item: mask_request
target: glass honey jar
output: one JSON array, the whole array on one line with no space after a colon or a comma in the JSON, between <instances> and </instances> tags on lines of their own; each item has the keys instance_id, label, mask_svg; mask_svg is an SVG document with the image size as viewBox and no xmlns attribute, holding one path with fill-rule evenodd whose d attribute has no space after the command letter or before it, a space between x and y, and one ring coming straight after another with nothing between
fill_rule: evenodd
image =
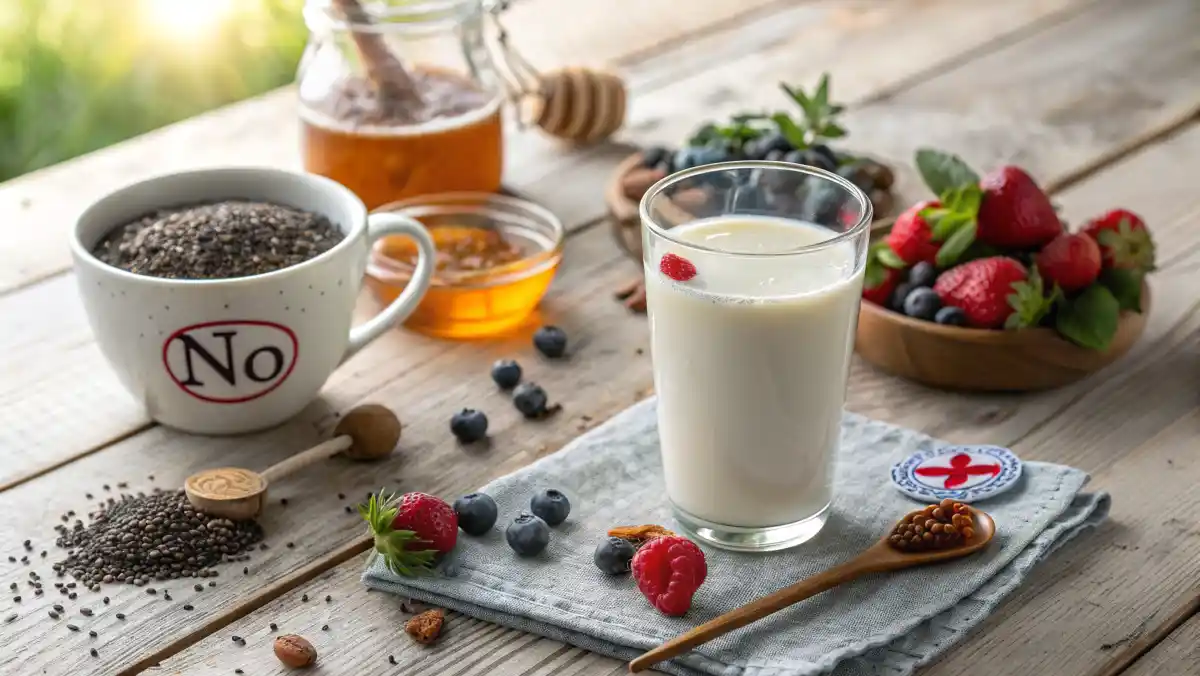
<instances>
[{"instance_id":1,"label":"glass honey jar","mask_svg":"<svg viewBox=\"0 0 1200 676\"><path fill-rule=\"evenodd\" d=\"M500 187L503 151L502 106L506 93L486 43L484 0L374 0L368 4L355 0L308 0L304 14L311 36L297 74L303 166L307 171L331 178L352 189L371 209L384 204L421 195L451 191L496 192Z\"/></svg>"}]
</instances>

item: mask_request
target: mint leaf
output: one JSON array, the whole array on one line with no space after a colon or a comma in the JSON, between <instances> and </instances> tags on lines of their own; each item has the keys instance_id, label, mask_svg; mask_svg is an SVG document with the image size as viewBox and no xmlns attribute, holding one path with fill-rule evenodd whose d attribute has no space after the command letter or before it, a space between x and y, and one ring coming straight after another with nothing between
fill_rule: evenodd
<instances>
[{"instance_id":1,"label":"mint leaf","mask_svg":"<svg viewBox=\"0 0 1200 676\"><path fill-rule=\"evenodd\" d=\"M787 95L803 110L807 110L810 104L807 95L800 89L795 89L785 83L780 82L780 86Z\"/></svg>"},{"instance_id":2,"label":"mint leaf","mask_svg":"<svg viewBox=\"0 0 1200 676\"><path fill-rule=\"evenodd\" d=\"M817 133L818 136L831 139L844 137L847 133L845 128L835 123L830 122L824 125Z\"/></svg>"},{"instance_id":3,"label":"mint leaf","mask_svg":"<svg viewBox=\"0 0 1200 676\"><path fill-rule=\"evenodd\" d=\"M915 163L926 184L934 194L941 196L956 188L979 182L979 176L958 156L931 149L919 149L915 157Z\"/></svg>"},{"instance_id":4,"label":"mint leaf","mask_svg":"<svg viewBox=\"0 0 1200 676\"><path fill-rule=\"evenodd\" d=\"M876 255L876 259L884 265L890 268L899 269L904 269L908 265L885 243L883 247L879 249Z\"/></svg>"},{"instance_id":5,"label":"mint leaf","mask_svg":"<svg viewBox=\"0 0 1200 676\"><path fill-rule=\"evenodd\" d=\"M1119 318L1119 302L1110 290L1101 284L1093 284L1085 289L1080 295L1071 301L1064 302L1057 315L1056 328L1064 337L1083 347L1100 350L1104 350L1108 348L1116 332Z\"/></svg>"},{"instance_id":6,"label":"mint leaf","mask_svg":"<svg viewBox=\"0 0 1200 676\"><path fill-rule=\"evenodd\" d=\"M808 144L806 140L804 131L785 113L780 112L771 116L784 138L796 148L799 149L807 148Z\"/></svg>"},{"instance_id":7,"label":"mint leaf","mask_svg":"<svg viewBox=\"0 0 1200 676\"><path fill-rule=\"evenodd\" d=\"M1142 274L1136 270L1115 268L1102 271L1100 283L1110 290L1117 300L1121 310L1131 310L1141 313Z\"/></svg>"},{"instance_id":8,"label":"mint leaf","mask_svg":"<svg viewBox=\"0 0 1200 676\"><path fill-rule=\"evenodd\" d=\"M952 235L943 243L936 256L936 263L939 268L952 267L975 240L977 225L973 220L954 231Z\"/></svg>"},{"instance_id":9,"label":"mint leaf","mask_svg":"<svg viewBox=\"0 0 1200 676\"><path fill-rule=\"evenodd\" d=\"M829 73L823 73L820 80L816 91L813 98L816 103L822 108L827 107L829 100L829 86L830 78Z\"/></svg>"}]
</instances>

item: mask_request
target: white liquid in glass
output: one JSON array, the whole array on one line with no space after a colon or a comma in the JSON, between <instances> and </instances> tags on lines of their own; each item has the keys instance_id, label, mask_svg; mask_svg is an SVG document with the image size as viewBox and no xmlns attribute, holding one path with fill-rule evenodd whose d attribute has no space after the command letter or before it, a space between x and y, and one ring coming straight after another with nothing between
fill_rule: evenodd
<instances>
[{"instance_id":1,"label":"white liquid in glass","mask_svg":"<svg viewBox=\"0 0 1200 676\"><path fill-rule=\"evenodd\" d=\"M830 503L833 469L862 283L862 268L856 270L854 245L847 241L801 254L753 257L727 254L785 252L831 239L833 231L799 221L762 217L735 216L703 220L671 229L672 238L723 252L696 251L663 239L656 240L646 271L660 434L667 493L675 505L689 514L717 524L742 527L768 527L794 523L816 515ZM697 277L681 284L659 272L658 261L668 252L683 256L697 266Z\"/></svg>"}]
</instances>

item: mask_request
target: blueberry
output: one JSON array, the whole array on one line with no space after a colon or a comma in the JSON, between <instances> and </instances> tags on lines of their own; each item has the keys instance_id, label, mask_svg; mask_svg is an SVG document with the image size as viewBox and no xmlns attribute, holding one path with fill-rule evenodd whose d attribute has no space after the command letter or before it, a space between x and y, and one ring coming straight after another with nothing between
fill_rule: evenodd
<instances>
[{"instance_id":1,"label":"blueberry","mask_svg":"<svg viewBox=\"0 0 1200 676\"><path fill-rule=\"evenodd\" d=\"M917 287L912 290L904 300L904 313L911 317L928 321L933 321L937 312L941 307L941 299L933 289L926 287Z\"/></svg>"},{"instance_id":2,"label":"blueberry","mask_svg":"<svg viewBox=\"0 0 1200 676\"><path fill-rule=\"evenodd\" d=\"M859 161L853 161L837 168L837 173L848 180L862 190L866 192L873 190L875 186L875 180L866 163Z\"/></svg>"},{"instance_id":3,"label":"blueberry","mask_svg":"<svg viewBox=\"0 0 1200 676\"><path fill-rule=\"evenodd\" d=\"M545 390L535 383L525 382L516 387L513 394L513 402L517 409L527 418L536 418L546 413L548 400Z\"/></svg>"},{"instance_id":4,"label":"blueberry","mask_svg":"<svg viewBox=\"0 0 1200 676\"><path fill-rule=\"evenodd\" d=\"M764 157L765 160L770 161L783 161L783 157L784 158L788 152L776 149L768 151Z\"/></svg>"},{"instance_id":5,"label":"blueberry","mask_svg":"<svg viewBox=\"0 0 1200 676\"><path fill-rule=\"evenodd\" d=\"M553 489L546 489L533 496L530 503L531 512L551 526L557 526L566 520L571 508L568 498L560 491Z\"/></svg>"},{"instance_id":6,"label":"blueberry","mask_svg":"<svg viewBox=\"0 0 1200 676\"><path fill-rule=\"evenodd\" d=\"M481 440L486 436L488 425L488 419L484 413L473 409L466 408L453 415L450 422L450 429L461 443L470 443Z\"/></svg>"},{"instance_id":7,"label":"blueberry","mask_svg":"<svg viewBox=\"0 0 1200 676\"><path fill-rule=\"evenodd\" d=\"M756 149L765 157L773 151L778 151L781 155L793 150L794 146L779 132L770 132L758 138L755 142Z\"/></svg>"},{"instance_id":8,"label":"blueberry","mask_svg":"<svg viewBox=\"0 0 1200 676\"><path fill-rule=\"evenodd\" d=\"M490 496L480 493L472 493L458 498L453 505L453 509L457 516L459 528L469 535L476 536L482 535L489 531L496 522L498 515L498 509L496 503Z\"/></svg>"},{"instance_id":9,"label":"blueberry","mask_svg":"<svg viewBox=\"0 0 1200 676\"><path fill-rule=\"evenodd\" d=\"M511 389L519 383L522 375L522 370L519 364L513 360L498 360L493 365L491 371L491 376L494 382L502 389Z\"/></svg>"},{"instance_id":10,"label":"blueberry","mask_svg":"<svg viewBox=\"0 0 1200 676\"><path fill-rule=\"evenodd\" d=\"M836 167L840 164L839 160L835 152L825 144L813 144L809 150L822 156L825 158L829 165Z\"/></svg>"},{"instance_id":11,"label":"blueberry","mask_svg":"<svg viewBox=\"0 0 1200 676\"><path fill-rule=\"evenodd\" d=\"M839 219L840 212L846 200L846 192L829 181L807 181L803 184L806 189L801 209L801 215L803 219L815 224L824 225L840 224Z\"/></svg>"},{"instance_id":12,"label":"blueberry","mask_svg":"<svg viewBox=\"0 0 1200 676\"><path fill-rule=\"evenodd\" d=\"M563 330L555 326L543 326L536 331L533 337L534 346L544 355L549 358L559 358L563 356L566 350L567 342L567 335Z\"/></svg>"},{"instance_id":13,"label":"blueberry","mask_svg":"<svg viewBox=\"0 0 1200 676\"><path fill-rule=\"evenodd\" d=\"M965 313L961 308L954 306L946 306L938 310L934 317L934 321L940 324L954 326L966 326L966 317Z\"/></svg>"},{"instance_id":14,"label":"blueberry","mask_svg":"<svg viewBox=\"0 0 1200 676\"><path fill-rule=\"evenodd\" d=\"M594 552L594 564L603 572L610 575L616 575L630 572L631 560L637 551L629 541L619 538L610 536L599 543Z\"/></svg>"},{"instance_id":15,"label":"blueberry","mask_svg":"<svg viewBox=\"0 0 1200 676\"><path fill-rule=\"evenodd\" d=\"M836 164L823 154L810 149L808 150L798 150L787 153L784 158L784 161L813 167L831 171L836 168Z\"/></svg>"},{"instance_id":16,"label":"blueberry","mask_svg":"<svg viewBox=\"0 0 1200 676\"><path fill-rule=\"evenodd\" d=\"M914 265L909 272L907 281L915 287L932 287L937 278L937 271L934 265L926 261L921 261Z\"/></svg>"},{"instance_id":17,"label":"blueberry","mask_svg":"<svg viewBox=\"0 0 1200 676\"><path fill-rule=\"evenodd\" d=\"M550 531L546 522L536 516L523 513L511 522L505 532L506 539L510 547L520 556L534 556L543 551L549 542L550 536Z\"/></svg>"},{"instance_id":18,"label":"blueberry","mask_svg":"<svg viewBox=\"0 0 1200 676\"><path fill-rule=\"evenodd\" d=\"M716 146L693 146L680 149L672 157L672 170L677 171L728 160L729 152L724 148Z\"/></svg>"},{"instance_id":19,"label":"blueberry","mask_svg":"<svg viewBox=\"0 0 1200 676\"><path fill-rule=\"evenodd\" d=\"M667 148L660 146L652 146L643 150L641 157L643 167L652 169L657 167L670 157L670 152Z\"/></svg>"},{"instance_id":20,"label":"blueberry","mask_svg":"<svg viewBox=\"0 0 1200 676\"><path fill-rule=\"evenodd\" d=\"M889 308L897 312L903 313L904 304L905 300L914 287L910 283L904 282L896 286L891 295L889 303Z\"/></svg>"}]
</instances>

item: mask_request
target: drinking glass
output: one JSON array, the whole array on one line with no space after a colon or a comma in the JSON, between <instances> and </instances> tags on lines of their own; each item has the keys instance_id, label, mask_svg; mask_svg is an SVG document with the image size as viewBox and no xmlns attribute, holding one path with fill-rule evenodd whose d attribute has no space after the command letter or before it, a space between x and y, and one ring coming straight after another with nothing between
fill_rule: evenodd
<instances>
[{"instance_id":1,"label":"drinking glass","mask_svg":"<svg viewBox=\"0 0 1200 676\"><path fill-rule=\"evenodd\" d=\"M816 536L828 519L833 489L833 471L865 267L872 210L870 199L847 179L817 168L781 162L747 161L712 164L676 173L653 185L642 200L643 250L661 452L666 489L678 522L689 534L723 549L770 551L796 546Z\"/></svg>"}]
</instances>

